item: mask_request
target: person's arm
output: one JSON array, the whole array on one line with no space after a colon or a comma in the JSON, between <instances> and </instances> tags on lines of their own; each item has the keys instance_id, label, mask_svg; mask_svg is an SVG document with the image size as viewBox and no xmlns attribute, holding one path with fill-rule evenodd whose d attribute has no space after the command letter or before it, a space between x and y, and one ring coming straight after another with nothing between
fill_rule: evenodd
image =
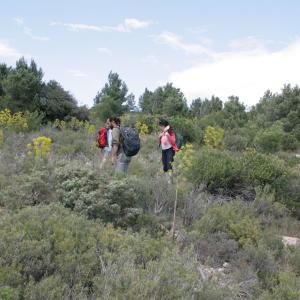
<instances>
[{"instance_id":1,"label":"person's arm","mask_svg":"<svg viewBox=\"0 0 300 300\"><path fill-rule=\"evenodd\" d=\"M115 164L116 162L118 150L120 142L120 135L119 128L114 128L112 131L112 153L111 151L112 157L112 163Z\"/></svg>"}]
</instances>

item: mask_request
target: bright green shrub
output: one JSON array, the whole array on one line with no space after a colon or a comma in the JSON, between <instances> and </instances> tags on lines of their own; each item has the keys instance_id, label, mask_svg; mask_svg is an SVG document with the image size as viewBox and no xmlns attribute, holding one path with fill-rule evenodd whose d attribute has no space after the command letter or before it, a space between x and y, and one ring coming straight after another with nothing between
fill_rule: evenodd
<instances>
[{"instance_id":1,"label":"bright green shrub","mask_svg":"<svg viewBox=\"0 0 300 300\"><path fill-rule=\"evenodd\" d=\"M238 159L228 152L215 149L204 148L200 151L196 153L192 160L193 162L189 172L187 172L188 179L197 186L201 184L205 184L210 191L215 191L219 189L227 189L231 188L234 184L240 181L239 177L240 169L240 164Z\"/></svg>"}]
</instances>

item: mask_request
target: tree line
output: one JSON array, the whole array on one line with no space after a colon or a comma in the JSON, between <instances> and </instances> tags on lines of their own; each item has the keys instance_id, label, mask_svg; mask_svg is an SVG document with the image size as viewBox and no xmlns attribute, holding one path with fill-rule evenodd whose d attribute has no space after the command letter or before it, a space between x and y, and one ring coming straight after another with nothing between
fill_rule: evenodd
<instances>
[{"instance_id":1,"label":"tree line","mask_svg":"<svg viewBox=\"0 0 300 300\"><path fill-rule=\"evenodd\" d=\"M209 99L195 98L189 106L183 92L169 83L152 91L146 88L137 102L134 95L130 93L126 84L120 77L118 73L110 72L108 76L108 81L100 91L95 95L93 108L89 109L85 106L78 106L78 102L70 92L65 90L60 83L54 80L47 82L43 80L43 70L37 66L33 59L29 64L23 57L16 62L15 68L0 63L0 109L8 108L14 112L19 111L40 112L45 122L52 121L56 119L65 120L75 117L81 120L87 120L91 115L97 119L103 120L107 117L113 115L122 115L129 112L139 112L152 115L209 118L211 122L225 128L234 128L243 126L247 123L254 122L263 127L267 127L279 121L283 124L284 132L294 132L297 136L300 131L300 90L298 86L285 85L280 93L274 93L267 91L256 105L248 111L244 105L237 96L231 96L224 102L218 96L213 96Z\"/></svg>"}]
</instances>

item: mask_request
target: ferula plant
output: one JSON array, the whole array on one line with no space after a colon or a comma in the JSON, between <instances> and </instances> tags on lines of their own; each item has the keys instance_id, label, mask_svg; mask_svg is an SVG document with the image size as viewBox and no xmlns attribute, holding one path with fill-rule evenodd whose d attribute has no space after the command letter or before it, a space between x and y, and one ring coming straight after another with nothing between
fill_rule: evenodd
<instances>
[{"instance_id":1,"label":"ferula plant","mask_svg":"<svg viewBox=\"0 0 300 300\"><path fill-rule=\"evenodd\" d=\"M205 145L210 147L213 148L222 148L222 143L224 136L224 129L217 127L208 126L205 131L204 141Z\"/></svg>"},{"instance_id":2,"label":"ferula plant","mask_svg":"<svg viewBox=\"0 0 300 300\"><path fill-rule=\"evenodd\" d=\"M41 137L34 138L32 142L32 143L27 145L28 153L29 156L34 156L34 158L39 158L46 159L49 155L51 151L51 148L52 142L51 138L43 136L39 136Z\"/></svg>"},{"instance_id":3,"label":"ferula plant","mask_svg":"<svg viewBox=\"0 0 300 300\"><path fill-rule=\"evenodd\" d=\"M20 112L12 113L9 109L5 109L1 111L0 112L0 128L16 130L16 131L20 131L28 129L28 123L26 117L22 114L24 113Z\"/></svg>"},{"instance_id":4,"label":"ferula plant","mask_svg":"<svg viewBox=\"0 0 300 300\"><path fill-rule=\"evenodd\" d=\"M139 121L137 121L135 125L135 129L138 131L141 136L144 136L149 133L149 129L147 125L148 124L143 123Z\"/></svg>"}]
</instances>

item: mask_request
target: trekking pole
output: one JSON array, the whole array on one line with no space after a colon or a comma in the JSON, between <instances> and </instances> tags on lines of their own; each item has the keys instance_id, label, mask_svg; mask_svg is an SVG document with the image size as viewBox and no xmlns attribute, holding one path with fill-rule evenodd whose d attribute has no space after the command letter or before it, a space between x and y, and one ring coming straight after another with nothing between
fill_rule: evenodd
<instances>
[{"instance_id":1,"label":"trekking pole","mask_svg":"<svg viewBox=\"0 0 300 300\"><path fill-rule=\"evenodd\" d=\"M175 239L175 234L176 218L177 205L178 193L178 176L176 176L176 185L175 196L174 205L173 218L173 222L171 231L171 235L173 240Z\"/></svg>"}]
</instances>

